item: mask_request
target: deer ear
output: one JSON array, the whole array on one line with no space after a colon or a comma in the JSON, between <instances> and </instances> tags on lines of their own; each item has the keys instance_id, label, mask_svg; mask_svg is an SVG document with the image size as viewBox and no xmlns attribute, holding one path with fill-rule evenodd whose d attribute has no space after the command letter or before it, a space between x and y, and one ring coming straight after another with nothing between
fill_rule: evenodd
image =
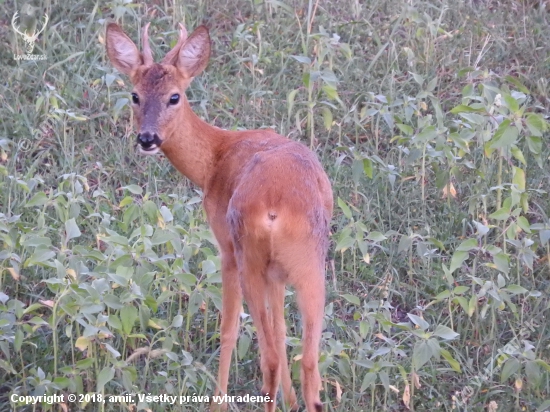
<instances>
[{"instance_id":1,"label":"deer ear","mask_svg":"<svg viewBox=\"0 0 550 412\"><path fill-rule=\"evenodd\" d=\"M122 73L129 75L144 62L138 49L131 39L130 39L116 23L108 23L106 31L106 44L107 54L112 64L116 68Z\"/></svg>"},{"instance_id":2,"label":"deer ear","mask_svg":"<svg viewBox=\"0 0 550 412\"><path fill-rule=\"evenodd\" d=\"M196 29L186 41L181 48L176 62L176 66L181 73L187 78L191 78L196 76L202 72L207 65L210 55L210 39L208 30L205 26L201 26Z\"/></svg>"}]
</instances>

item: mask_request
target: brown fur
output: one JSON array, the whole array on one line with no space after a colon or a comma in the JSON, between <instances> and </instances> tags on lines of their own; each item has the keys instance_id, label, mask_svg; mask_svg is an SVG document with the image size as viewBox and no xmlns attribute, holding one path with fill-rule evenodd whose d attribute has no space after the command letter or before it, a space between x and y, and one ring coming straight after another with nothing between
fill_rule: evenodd
<instances>
[{"instance_id":1,"label":"brown fur","mask_svg":"<svg viewBox=\"0 0 550 412\"><path fill-rule=\"evenodd\" d=\"M318 353L325 301L324 268L333 203L331 185L316 156L303 145L267 130L227 131L208 125L194 114L185 97L185 91L194 76L198 75L207 64L210 48L208 33L204 27L197 29L188 39L183 31L175 50L170 51L169 62L142 64L150 61L147 48L144 56L115 23L107 26L107 53L114 66L130 77L140 101L134 108L140 133L156 133L161 139L160 149L176 168L204 191L204 207L221 252L223 293L220 359L217 394L227 393L230 359L237 339L239 314L244 296L256 327L261 354L263 385L261 391L275 399L279 384L282 384L284 401L294 409L298 407L289 372L285 342L284 297L285 283L295 288L303 325L303 352L301 370L302 391L308 412L323 410L319 395L321 383L318 367ZM169 105L170 96L180 94L180 103ZM265 404L266 412L275 411L275 402Z\"/></svg>"}]
</instances>

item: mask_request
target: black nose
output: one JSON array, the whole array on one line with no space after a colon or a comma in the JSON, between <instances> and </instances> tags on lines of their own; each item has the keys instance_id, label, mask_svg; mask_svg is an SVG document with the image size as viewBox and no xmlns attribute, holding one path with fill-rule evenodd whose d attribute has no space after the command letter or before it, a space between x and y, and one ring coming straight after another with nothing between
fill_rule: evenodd
<instances>
[{"instance_id":1,"label":"black nose","mask_svg":"<svg viewBox=\"0 0 550 412\"><path fill-rule=\"evenodd\" d=\"M161 141L159 137L156 133L144 132L143 133L139 133L137 136L137 141L141 146L144 149L148 149L152 147L153 146L160 146Z\"/></svg>"}]
</instances>

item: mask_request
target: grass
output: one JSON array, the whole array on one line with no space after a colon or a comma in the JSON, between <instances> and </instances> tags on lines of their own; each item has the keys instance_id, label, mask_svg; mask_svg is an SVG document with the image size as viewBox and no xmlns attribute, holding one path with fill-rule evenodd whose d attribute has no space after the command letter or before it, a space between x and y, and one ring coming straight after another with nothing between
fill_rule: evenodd
<instances>
[{"instance_id":1,"label":"grass","mask_svg":"<svg viewBox=\"0 0 550 412\"><path fill-rule=\"evenodd\" d=\"M207 72L195 80L187 94L198 114L223 128L272 128L315 148L333 183L336 207L327 272L327 297L322 349L323 400L328 411L450 411L550 411L550 361L548 317L550 285L550 185L548 131L550 31L548 7L544 1L370 1L344 0L299 2L219 1L132 3L46 0L33 4L51 18L33 53L47 55L44 61L14 61L13 54L23 53L23 40L11 31L11 18L23 3L1 2L0 32L6 40L0 47L0 208L0 409L54 411L64 407L45 403L33 406L10 401L10 395L70 394L83 395L69 410L167 410L164 403L135 399L100 403L97 396L133 394L211 396L215 383L219 338L220 262L200 204L201 194L163 159L142 158L135 152L127 82L107 63L103 42L105 18L117 18L135 40L139 29L150 20L154 53L159 57L175 42L177 22L184 21L189 30L203 23L210 28L214 51ZM230 380L231 395L256 394L261 380L253 324L244 315ZM289 354L296 387L299 381L300 319L291 296L286 303ZM206 411L208 404L192 399L169 409ZM260 403L233 404L234 410L262 410Z\"/></svg>"}]
</instances>

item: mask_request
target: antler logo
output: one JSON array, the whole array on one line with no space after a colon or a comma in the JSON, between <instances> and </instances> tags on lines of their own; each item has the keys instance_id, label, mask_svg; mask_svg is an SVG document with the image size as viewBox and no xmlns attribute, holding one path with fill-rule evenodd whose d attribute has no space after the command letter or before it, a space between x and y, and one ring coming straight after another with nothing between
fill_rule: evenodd
<instances>
[{"instance_id":1,"label":"antler logo","mask_svg":"<svg viewBox=\"0 0 550 412\"><path fill-rule=\"evenodd\" d=\"M42 26L39 30L38 25L40 22L34 17L34 12L28 4L27 10L24 12L22 18L17 11L13 16L11 23L15 32L22 37L25 44L25 49L26 55L14 55L14 58L18 59L33 60L41 60L45 59L45 55L36 56L32 55L34 47L39 35L44 31L49 20L48 14L45 14ZM21 29L21 22L23 18L25 29Z\"/></svg>"}]
</instances>

